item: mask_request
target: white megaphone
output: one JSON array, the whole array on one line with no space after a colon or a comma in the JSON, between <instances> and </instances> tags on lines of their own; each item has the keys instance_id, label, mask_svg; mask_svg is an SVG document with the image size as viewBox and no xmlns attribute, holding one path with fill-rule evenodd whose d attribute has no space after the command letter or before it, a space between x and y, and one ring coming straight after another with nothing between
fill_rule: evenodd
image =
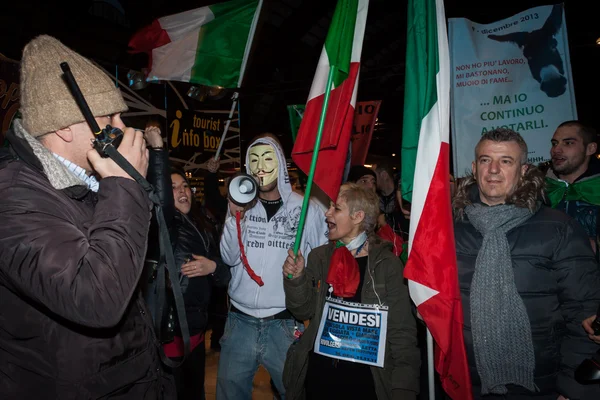
<instances>
[{"instance_id":1,"label":"white megaphone","mask_svg":"<svg viewBox=\"0 0 600 400\"><path fill-rule=\"evenodd\" d=\"M257 198L258 192L258 188L256 180L251 175L243 173L240 173L231 179L228 186L228 196L231 201L238 206L243 207L253 202Z\"/></svg>"}]
</instances>

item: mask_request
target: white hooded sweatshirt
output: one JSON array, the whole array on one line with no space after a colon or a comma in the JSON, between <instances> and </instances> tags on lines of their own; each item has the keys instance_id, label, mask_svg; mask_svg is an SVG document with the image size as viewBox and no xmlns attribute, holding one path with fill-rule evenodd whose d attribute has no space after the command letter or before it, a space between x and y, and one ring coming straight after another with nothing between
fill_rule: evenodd
<instances>
[{"instance_id":1,"label":"white hooded sweatshirt","mask_svg":"<svg viewBox=\"0 0 600 400\"><path fill-rule=\"evenodd\" d=\"M232 278L230 282L228 291L232 304L241 311L257 318L265 318L285 310L285 297L283 287L283 265L286 259L288 249L293 248L302 207L303 196L292 191L288 173L286 160L279 144L269 137L256 139L250 146L262 144L274 146L279 164L277 184L283 204L274 216L268 222L266 210L259 200L254 207L246 211L241 223L242 239L248 263L257 275L261 277L265 285L261 287L250 278L241 261L236 226L236 218L228 212L220 244L222 260L231 267ZM300 249L306 260L311 249L327 243L327 228L324 215L325 210L311 199L308 209ZM249 152L246 153L246 171L250 174Z\"/></svg>"}]
</instances>

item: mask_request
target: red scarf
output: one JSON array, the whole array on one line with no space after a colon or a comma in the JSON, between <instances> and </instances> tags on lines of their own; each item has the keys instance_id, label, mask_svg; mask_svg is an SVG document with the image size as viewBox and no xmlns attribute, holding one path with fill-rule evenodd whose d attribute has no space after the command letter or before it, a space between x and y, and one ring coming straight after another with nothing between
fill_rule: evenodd
<instances>
[{"instance_id":1,"label":"red scarf","mask_svg":"<svg viewBox=\"0 0 600 400\"><path fill-rule=\"evenodd\" d=\"M355 295L360 282L360 270L356 259L343 243L338 241L330 261L329 270L326 282L333 287L333 295L337 297L348 298ZM364 244L357 249L357 255L360 251Z\"/></svg>"},{"instance_id":2,"label":"red scarf","mask_svg":"<svg viewBox=\"0 0 600 400\"><path fill-rule=\"evenodd\" d=\"M238 242L240 247L240 258L244 267L251 279L257 283L261 288L264 284L264 283L261 277L254 272L250 266L246 256L244 247L242 239L241 220L241 214L238 210L236 213L236 222Z\"/></svg>"}]
</instances>

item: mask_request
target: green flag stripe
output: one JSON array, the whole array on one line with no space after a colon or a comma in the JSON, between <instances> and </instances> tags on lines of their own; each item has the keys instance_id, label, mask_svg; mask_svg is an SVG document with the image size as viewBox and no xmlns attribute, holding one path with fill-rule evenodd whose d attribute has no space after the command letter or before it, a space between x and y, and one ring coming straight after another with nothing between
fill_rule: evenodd
<instances>
[{"instance_id":1,"label":"green flag stripe","mask_svg":"<svg viewBox=\"0 0 600 400\"><path fill-rule=\"evenodd\" d=\"M325 43L325 47L330 65L336 65L336 70L334 77L334 86L339 87L344 80L348 77L350 67L355 27L358 7L358 0L338 0Z\"/></svg>"},{"instance_id":2,"label":"green flag stripe","mask_svg":"<svg viewBox=\"0 0 600 400\"><path fill-rule=\"evenodd\" d=\"M439 71L439 61L437 37L436 5L435 0L411 0L408 5L407 18L407 39L404 106L402 140L401 165L401 175L402 197L410 202L412 198L413 183L419 138L422 121L437 101L437 93L436 76Z\"/></svg>"},{"instance_id":3,"label":"green flag stripe","mask_svg":"<svg viewBox=\"0 0 600 400\"><path fill-rule=\"evenodd\" d=\"M295 142L297 134L301 124L303 115L306 107L305 105L288 105L287 108L290 121L290 125L293 141Z\"/></svg>"},{"instance_id":4,"label":"green flag stripe","mask_svg":"<svg viewBox=\"0 0 600 400\"><path fill-rule=\"evenodd\" d=\"M192 68L190 82L210 86L237 87L242 62L253 18L258 4L258 0L234 0L209 6L216 19L201 27L199 35L195 62Z\"/></svg>"}]
</instances>

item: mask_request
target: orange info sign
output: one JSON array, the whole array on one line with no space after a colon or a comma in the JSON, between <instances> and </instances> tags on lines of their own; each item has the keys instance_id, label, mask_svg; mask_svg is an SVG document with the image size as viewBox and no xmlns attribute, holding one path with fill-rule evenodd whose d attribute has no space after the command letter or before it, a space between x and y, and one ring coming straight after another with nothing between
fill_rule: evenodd
<instances>
[{"instance_id":1,"label":"orange info sign","mask_svg":"<svg viewBox=\"0 0 600 400\"><path fill-rule=\"evenodd\" d=\"M208 111L204 112L181 109L167 110L167 114L169 130L168 144L170 152L170 157L184 160L188 160L194 158L196 163L202 163L215 154L218 148L227 118L227 114L217 111ZM234 145L237 145L237 141L235 141Z\"/></svg>"},{"instance_id":2,"label":"orange info sign","mask_svg":"<svg viewBox=\"0 0 600 400\"><path fill-rule=\"evenodd\" d=\"M352 154L351 165L364 165L368 153L373 132L377 118L378 112L381 104L381 100L376 100L374 101L367 101L357 102L354 119L353 130L351 138Z\"/></svg>"}]
</instances>

